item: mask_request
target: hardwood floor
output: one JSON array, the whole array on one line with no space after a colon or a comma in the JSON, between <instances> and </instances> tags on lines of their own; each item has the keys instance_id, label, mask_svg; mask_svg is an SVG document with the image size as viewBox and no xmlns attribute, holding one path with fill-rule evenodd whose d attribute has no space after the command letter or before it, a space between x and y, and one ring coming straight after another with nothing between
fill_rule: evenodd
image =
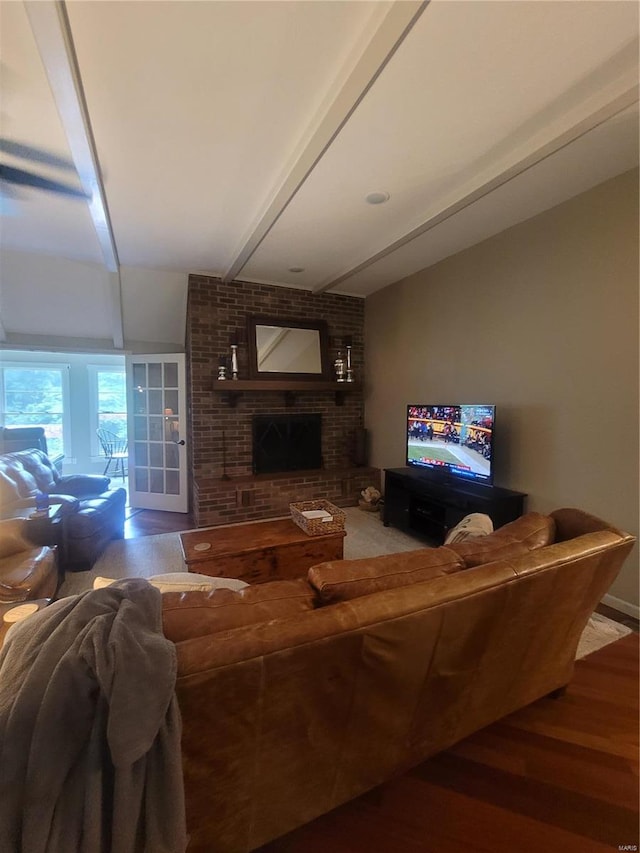
<instances>
[{"instance_id":1,"label":"hardwood floor","mask_svg":"<svg viewBox=\"0 0 640 853\"><path fill-rule=\"evenodd\" d=\"M576 663L575 676L564 696L557 699L545 698L485 729L398 778L261 848L262 853L434 853L511 853L515 850L525 853L596 853L621 849L638 850L638 634L632 634Z\"/></svg>"},{"instance_id":2,"label":"hardwood floor","mask_svg":"<svg viewBox=\"0 0 640 853\"><path fill-rule=\"evenodd\" d=\"M152 510L138 510L127 507L127 518L125 522L125 539L132 539L150 535L154 535L193 529L194 525L191 514L177 513Z\"/></svg>"}]
</instances>

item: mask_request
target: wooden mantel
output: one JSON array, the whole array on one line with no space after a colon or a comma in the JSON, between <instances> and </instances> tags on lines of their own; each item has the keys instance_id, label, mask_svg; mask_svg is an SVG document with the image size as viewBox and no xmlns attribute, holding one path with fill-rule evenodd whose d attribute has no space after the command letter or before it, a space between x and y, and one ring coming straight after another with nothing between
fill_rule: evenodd
<instances>
[{"instance_id":1,"label":"wooden mantel","mask_svg":"<svg viewBox=\"0 0 640 853\"><path fill-rule=\"evenodd\" d=\"M236 405L237 400L243 393L252 392L284 393L287 405L292 405L297 394L304 393L334 392L336 405L342 405L344 393L362 391L362 382L342 382L327 380L271 380L267 379L247 380L216 380L212 382L214 392L229 395L229 403L232 407Z\"/></svg>"}]
</instances>

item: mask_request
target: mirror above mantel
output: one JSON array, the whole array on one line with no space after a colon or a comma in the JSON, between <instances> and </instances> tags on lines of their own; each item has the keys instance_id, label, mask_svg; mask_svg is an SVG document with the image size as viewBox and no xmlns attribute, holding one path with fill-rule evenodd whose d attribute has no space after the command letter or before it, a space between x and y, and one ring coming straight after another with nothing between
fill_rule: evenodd
<instances>
[{"instance_id":1,"label":"mirror above mantel","mask_svg":"<svg viewBox=\"0 0 640 853\"><path fill-rule=\"evenodd\" d=\"M248 317L248 338L249 374L252 379L276 380L280 379L314 381L326 380L330 378L327 324L323 321L295 320L253 315Z\"/></svg>"}]
</instances>

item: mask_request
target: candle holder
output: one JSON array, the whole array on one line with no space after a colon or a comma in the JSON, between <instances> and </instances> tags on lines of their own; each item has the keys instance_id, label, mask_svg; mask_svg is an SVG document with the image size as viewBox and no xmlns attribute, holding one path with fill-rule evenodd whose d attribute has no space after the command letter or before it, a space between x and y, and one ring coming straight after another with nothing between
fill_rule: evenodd
<instances>
[{"instance_id":1,"label":"candle holder","mask_svg":"<svg viewBox=\"0 0 640 853\"><path fill-rule=\"evenodd\" d=\"M226 359L223 355L219 359L218 371L217 380L227 380L227 374Z\"/></svg>"},{"instance_id":2,"label":"candle holder","mask_svg":"<svg viewBox=\"0 0 640 853\"><path fill-rule=\"evenodd\" d=\"M237 352L238 348L237 344L231 344L231 376L232 380L238 380L238 363Z\"/></svg>"},{"instance_id":3,"label":"candle holder","mask_svg":"<svg viewBox=\"0 0 640 853\"><path fill-rule=\"evenodd\" d=\"M346 382L353 382L354 378L352 366L352 348L350 344L346 344Z\"/></svg>"},{"instance_id":4,"label":"candle holder","mask_svg":"<svg viewBox=\"0 0 640 853\"><path fill-rule=\"evenodd\" d=\"M345 360L344 362L342 351L338 351L336 359L334 363L334 368L336 376L338 382L344 382L346 373L345 372Z\"/></svg>"}]
</instances>

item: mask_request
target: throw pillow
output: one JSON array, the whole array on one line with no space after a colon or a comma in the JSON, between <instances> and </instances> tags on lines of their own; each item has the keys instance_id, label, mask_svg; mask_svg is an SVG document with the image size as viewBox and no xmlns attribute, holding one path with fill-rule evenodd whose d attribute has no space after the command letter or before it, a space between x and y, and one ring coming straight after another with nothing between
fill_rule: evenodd
<instances>
[{"instance_id":1,"label":"throw pillow","mask_svg":"<svg viewBox=\"0 0 640 853\"><path fill-rule=\"evenodd\" d=\"M529 554L529 548L523 543L504 537L498 538L495 533L488 536L478 538L464 542L456 543L449 546L464 562L465 568L471 568L499 560L507 560Z\"/></svg>"},{"instance_id":2,"label":"throw pillow","mask_svg":"<svg viewBox=\"0 0 640 853\"><path fill-rule=\"evenodd\" d=\"M413 551L356 560L340 560L323 563L309 569L308 576L309 583L316 591L320 605L345 601L378 592L427 581L433 578L456 572L465 567L464 563L459 556L446 547L434 548L426 548Z\"/></svg>"},{"instance_id":3,"label":"throw pillow","mask_svg":"<svg viewBox=\"0 0 640 853\"><path fill-rule=\"evenodd\" d=\"M503 526L489 535L471 540L452 544L448 546L463 559L467 568L474 567L497 560L507 560L526 555L530 551L553 543L555 535L555 523L553 519L536 512L531 512Z\"/></svg>"},{"instance_id":4,"label":"throw pillow","mask_svg":"<svg viewBox=\"0 0 640 853\"><path fill-rule=\"evenodd\" d=\"M508 537L523 543L531 550L551 544L555 541L556 527L554 518L535 512L530 512L502 526L495 532L498 537Z\"/></svg>"}]
</instances>

